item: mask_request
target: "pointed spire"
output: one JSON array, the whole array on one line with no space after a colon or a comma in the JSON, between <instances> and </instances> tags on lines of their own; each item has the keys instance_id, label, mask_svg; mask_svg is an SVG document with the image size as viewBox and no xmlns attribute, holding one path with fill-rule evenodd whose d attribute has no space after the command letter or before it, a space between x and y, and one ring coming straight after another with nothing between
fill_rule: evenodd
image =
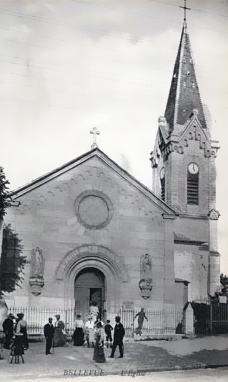
<instances>
[{"instance_id":1,"label":"pointed spire","mask_svg":"<svg viewBox=\"0 0 228 382\"><path fill-rule=\"evenodd\" d=\"M194 109L198 109L198 118L203 128L207 128L206 122L195 73L195 70L192 56L189 36L187 32L186 18L184 20L181 37L173 73L173 77L171 83L170 90L166 107L165 114L166 119L169 126L169 133L178 133L180 126L184 126L187 121L192 114Z\"/></svg>"}]
</instances>

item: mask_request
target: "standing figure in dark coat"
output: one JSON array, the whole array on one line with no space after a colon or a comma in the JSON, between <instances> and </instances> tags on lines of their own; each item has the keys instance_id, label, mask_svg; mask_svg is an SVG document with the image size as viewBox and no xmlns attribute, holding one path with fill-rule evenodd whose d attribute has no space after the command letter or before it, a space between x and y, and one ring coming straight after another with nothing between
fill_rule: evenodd
<instances>
[{"instance_id":1,"label":"standing figure in dark coat","mask_svg":"<svg viewBox=\"0 0 228 382\"><path fill-rule=\"evenodd\" d=\"M14 333L14 323L13 319L15 318L11 312L8 316L9 317L5 319L2 325L3 327L3 331L5 335L4 348L5 349L10 349L10 347Z\"/></svg>"},{"instance_id":2,"label":"standing figure in dark coat","mask_svg":"<svg viewBox=\"0 0 228 382\"><path fill-rule=\"evenodd\" d=\"M120 354L119 358L123 358L123 338L125 334L125 330L122 324L121 322L120 324L120 317L118 316L115 317L116 324L114 330L114 340L111 353L110 358L114 358L114 355L117 345L119 346L119 350Z\"/></svg>"},{"instance_id":3,"label":"standing figure in dark coat","mask_svg":"<svg viewBox=\"0 0 228 382\"><path fill-rule=\"evenodd\" d=\"M44 326L44 334L46 341L46 355L51 354L51 350L54 334L55 330L53 325L52 323L53 319L51 317L48 319L48 323L45 325Z\"/></svg>"}]
</instances>

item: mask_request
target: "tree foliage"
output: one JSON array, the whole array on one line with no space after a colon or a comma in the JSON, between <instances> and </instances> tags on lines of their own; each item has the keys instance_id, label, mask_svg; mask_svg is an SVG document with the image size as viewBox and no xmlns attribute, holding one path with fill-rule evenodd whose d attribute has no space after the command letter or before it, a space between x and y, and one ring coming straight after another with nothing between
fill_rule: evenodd
<instances>
[{"instance_id":1,"label":"tree foliage","mask_svg":"<svg viewBox=\"0 0 228 382\"><path fill-rule=\"evenodd\" d=\"M221 291L223 295L228 295L228 277L222 273L220 276L220 282L222 287Z\"/></svg>"},{"instance_id":2,"label":"tree foliage","mask_svg":"<svg viewBox=\"0 0 228 382\"><path fill-rule=\"evenodd\" d=\"M4 225L3 230L3 239L2 246L1 265L0 269L1 287L1 295L5 292L9 293L14 291L18 285L20 287L20 282L24 279L23 276L24 272L23 272L26 262L27 264L26 256L22 256L23 247L17 233L13 231L10 224L8 225Z\"/></svg>"},{"instance_id":3,"label":"tree foliage","mask_svg":"<svg viewBox=\"0 0 228 382\"><path fill-rule=\"evenodd\" d=\"M6 178L2 167L0 167L0 219L2 219L6 212L6 208L10 206L10 202L11 198L10 197L10 193L8 189L9 182Z\"/></svg>"}]
</instances>

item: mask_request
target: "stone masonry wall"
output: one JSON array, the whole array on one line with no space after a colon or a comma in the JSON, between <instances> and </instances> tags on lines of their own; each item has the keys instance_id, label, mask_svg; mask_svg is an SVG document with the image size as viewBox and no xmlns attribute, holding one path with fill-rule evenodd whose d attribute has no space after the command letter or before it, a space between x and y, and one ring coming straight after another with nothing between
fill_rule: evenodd
<instances>
[{"instance_id":1,"label":"stone masonry wall","mask_svg":"<svg viewBox=\"0 0 228 382\"><path fill-rule=\"evenodd\" d=\"M175 277L189 282L188 289L188 301L199 300L204 300L208 298L208 270L209 264L208 251L200 251L197 246L184 245L180 245L176 244L175 247Z\"/></svg>"},{"instance_id":2,"label":"stone masonry wall","mask_svg":"<svg viewBox=\"0 0 228 382\"><path fill-rule=\"evenodd\" d=\"M135 307L162 308L165 301L172 307L172 290L174 286L173 231L173 224L164 220L160 208L143 195L134 187L116 173L112 171L98 158L94 158L31 191L19 198L21 204L19 208L12 207L4 220L6 224L11 223L13 229L17 232L23 246L23 253L30 259L31 250L37 247L42 249L45 260L44 280L45 284L40 296L33 296L30 291L29 280L29 264L27 267L24 281L21 287L7 297L12 304L23 305L27 303L32 306L36 305L63 306L64 292L64 282L55 278L57 268L61 261L67 253L82 245L96 245L108 247L122 262L129 277L126 283L122 283L119 299L120 304L124 301L133 301ZM111 218L107 225L98 229L92 229L81 222L76 213L76 200L82 193L95 190L108 196L113 209ZM140 278L140 258L145 252L151 256L152 264L153 288L150 300L142 299L138 285ZM83 211L84 215L90 217L90 213L95 214L90 209ZM165 272L165 260L168 268ZM168 235L164 249L165 238ZM99 215L99 205L97 212Z\"/></svg>"}]
</instances>

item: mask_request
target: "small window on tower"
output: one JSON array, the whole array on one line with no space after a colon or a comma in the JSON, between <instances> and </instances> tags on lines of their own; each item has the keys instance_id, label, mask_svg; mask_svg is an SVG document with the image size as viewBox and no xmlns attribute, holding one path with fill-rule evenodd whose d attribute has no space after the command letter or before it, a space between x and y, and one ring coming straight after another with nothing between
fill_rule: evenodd
<instances>
[{"instance_id":1,"label":"small window on tower","mask_svg":"<svg viewBox=\"0 0 228 382\"><path fill-rule=\"evenodd\" d=\"M187 204L194 205L198 205L199 199L199 168L197 164L193 162L188 165L187 180Z\"/></svg>"},{"instance_id":2,"label":"small window on tower","mask_svg":"<svg viewBox=\"0 0 228 382\"><path fill-rule=\"evenodd\" d=\"M163 167L160 172L161 189L161 199L165 201L165 174L164 167Z\"/></svg>"}]
</instances>

